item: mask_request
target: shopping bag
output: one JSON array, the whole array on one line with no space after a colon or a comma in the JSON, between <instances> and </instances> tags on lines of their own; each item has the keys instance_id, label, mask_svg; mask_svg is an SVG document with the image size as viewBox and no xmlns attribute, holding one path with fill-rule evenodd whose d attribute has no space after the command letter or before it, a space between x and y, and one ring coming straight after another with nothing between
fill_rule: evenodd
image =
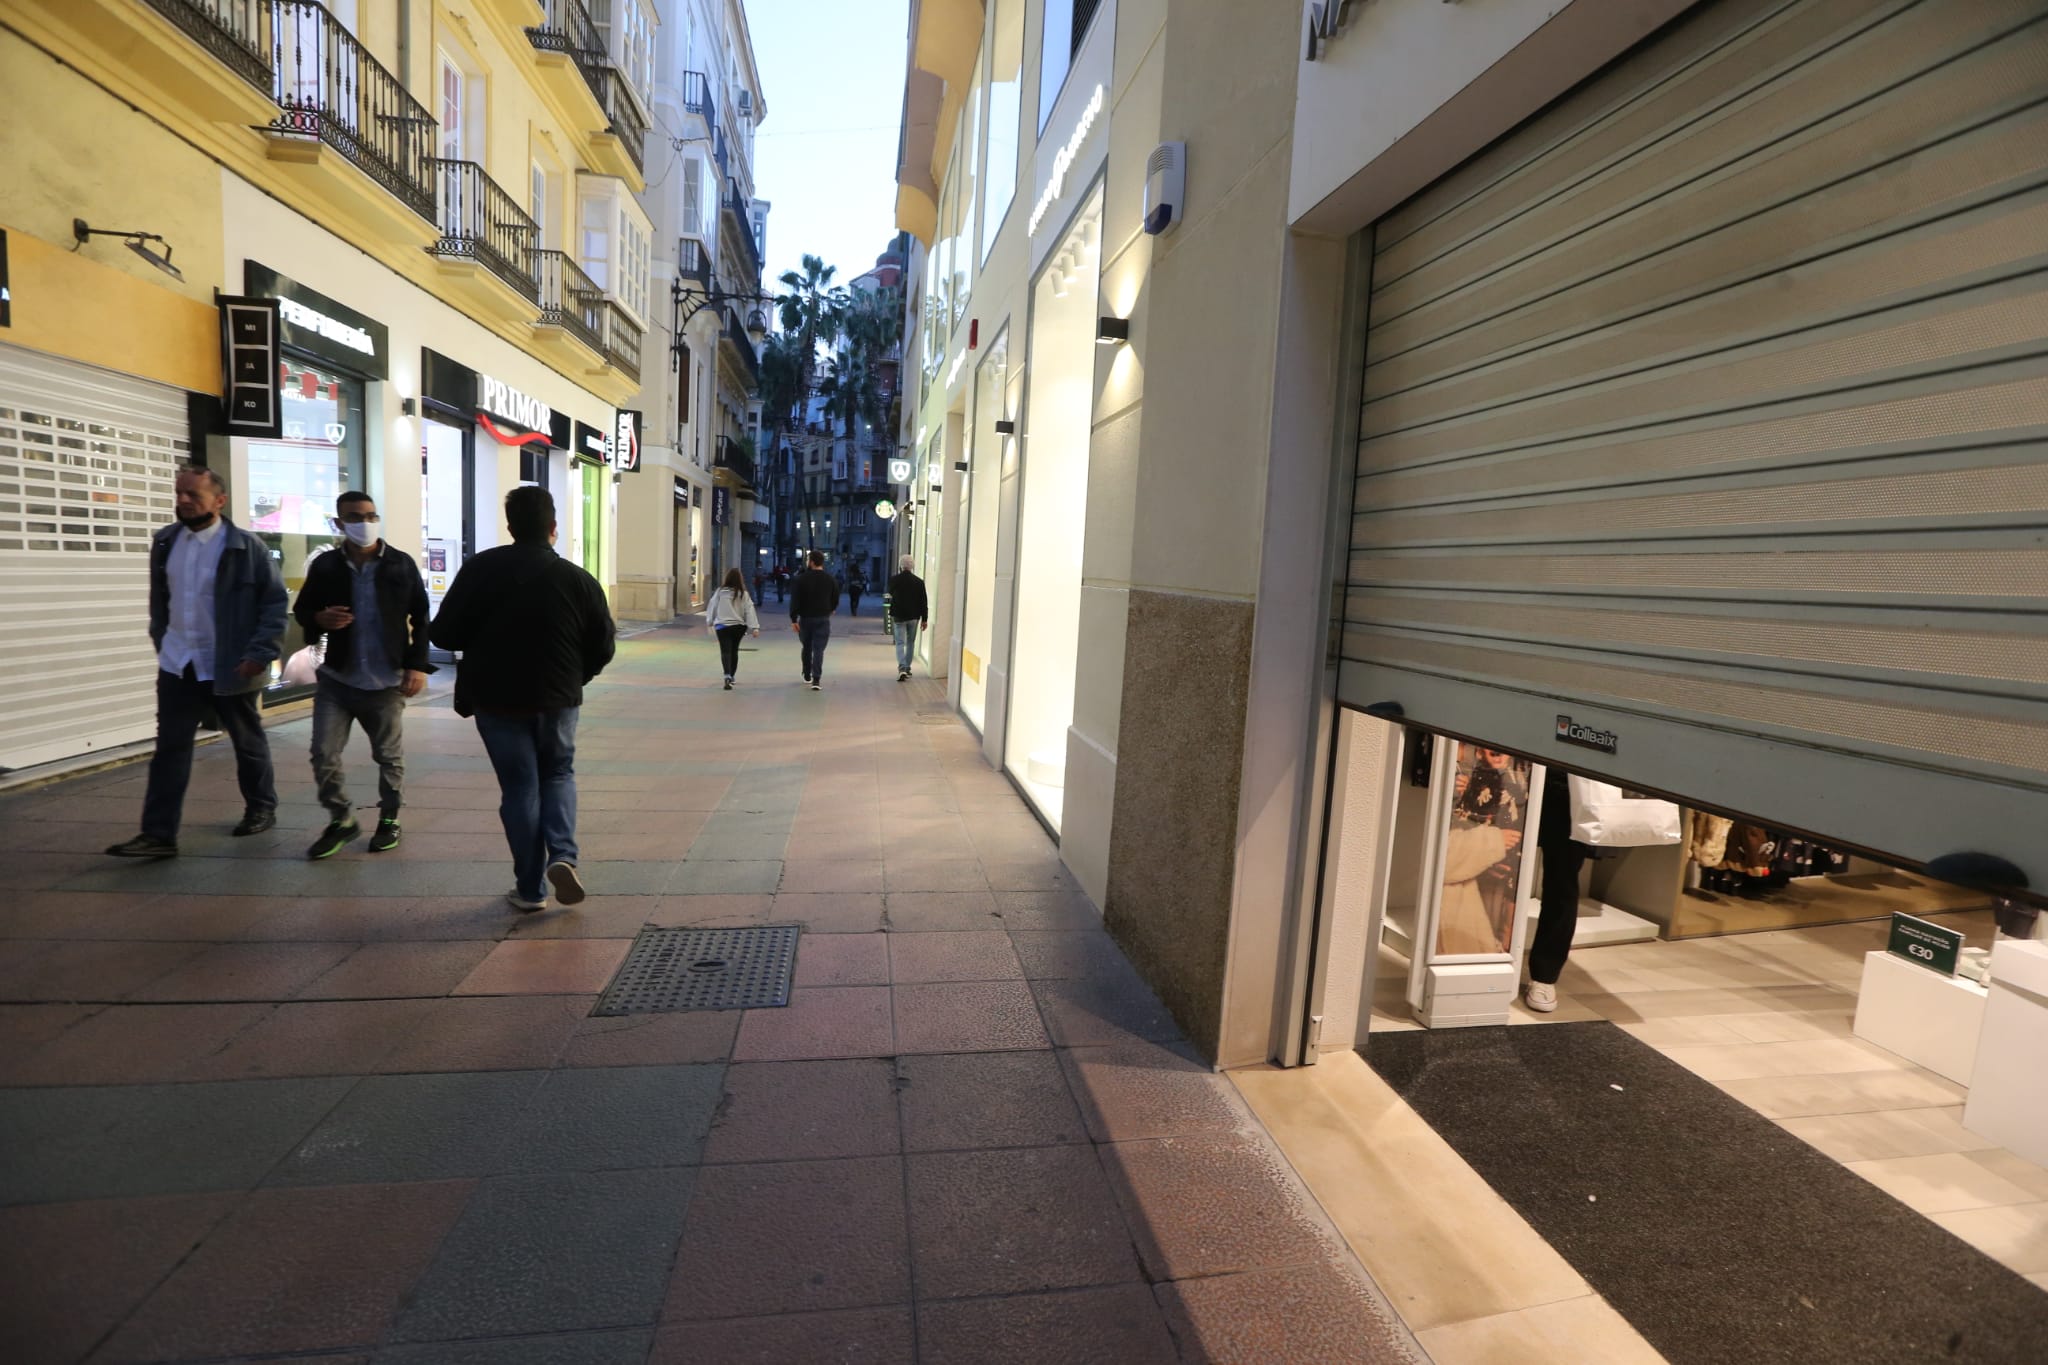
<instances>
[{"instance_id":1,"label":"shopping bag","mask_svg":"<svg viewBox=\"0 0 2048 1365\"><path fill-rule=\"evenodd\" d=\"M310 644L291 655L282 666L281 679L285 684L311 686L317 681L317 671L324 659L325 636L318 643Z\"/></svg>"},{"instance_id":2,"label":"shopping bag","mask_svg":"<svg viewBox=\"0 0 2048 1365\"><path fill-rule=\"evenodd\" d=\"M1627 797L1621 787L1574 775L1569 777L1572 840L1597 847L1636 847L1677 844L1680 840L1680 811L1674 803L1655 799Z\"/></svg>"}]
</instances>

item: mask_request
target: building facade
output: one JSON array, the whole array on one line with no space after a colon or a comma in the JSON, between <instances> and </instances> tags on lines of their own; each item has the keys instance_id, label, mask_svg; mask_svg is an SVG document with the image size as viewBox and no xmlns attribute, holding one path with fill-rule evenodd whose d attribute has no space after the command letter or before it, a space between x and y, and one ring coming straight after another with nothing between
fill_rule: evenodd
<instances>
[{"instance_id":1,"label":"building facade","mask_svg":"<svg viewBox=\"0 0 2048 1365\"><path fill-rule=\"evenodd\" d=\"M32 679L0 735L0 766L17 767L104 750L151 734L153 669L143 628L148 532L169 520L170 476L179 463L206 464L229 484L231 518L264 536L294 590L308 558L330 544L334 495L359 486L378 499L387 540L419 558L436 598L467 556L504 540L502 496L519 483L545 484L556 496L561 551L615 584L618 481L638 477L612 453L627 447L651 306L644 189L656 16L645 0L423 3L397 7L289 0L101 0L78 6L7 3L0 40L8 114L0 141L9 305L0 351L9 492L0 496L5 651ZM256 317L224 375L223 295ZM275 682L265 701L291 700L295 689Z\"/></svg>"},{"instance_id":2,"label":"building facade","mask_svg":"<svg viewBox=\"0 0 2048 1365\"><path fill-rule=\"evenodd\" d=\"M653 277L660 315L649 335L638 404L646 412L648 478L622 490L619 613L625 619L661 621L700 609L727 567L757 571L767 514L754 471L761 341L773 309L763 299L762 274L769 203L754 195L755 132L768 113L741 0L676 0L664 9L655 62L658 123L646 207L655 225Z\"/></svg>"},{"instance_id":3,"label":"building facade","mask_svg":"<svg viewBox=\"0 0 2048 1365\"><path fill-rule=\"evenodd\" d=\"M2039 888L2047 776L2036 538L2039 454L2025 394L2041 392L2040 267L2020 227L2041 192L2025 89L2042 56L2038 6L1898 6L1850 17L1810 0L1587 0L1469 7L1419 0L1293 6L920 0L912 6L898 219L926 245L909 287L905 440L916 453L913 496L940 510L924 560L954 588L933 668L1059 840L1068 869L1189 1033L1219 1063L1298 1062L1357 1042L1374 960L1403 909L1414 910L1403 994L1424 1022L1504 1020L1527 937L1529 860L1504 860L1498 943L1484 952L1434 936L1446 843L1476 753L1526 802L1545 771L1607 779L1912 882L1943 853L1987 852ZM1655 934L1678 936L1699 869L1680 850L1639 900Z\"/></svg>"}]
</instances>

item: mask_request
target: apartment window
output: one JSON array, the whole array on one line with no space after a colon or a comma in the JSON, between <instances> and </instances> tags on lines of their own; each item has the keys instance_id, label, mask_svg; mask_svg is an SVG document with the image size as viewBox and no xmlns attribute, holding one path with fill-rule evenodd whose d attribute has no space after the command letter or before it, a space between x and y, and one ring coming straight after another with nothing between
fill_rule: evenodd
<instances>
[{"instance_id":1,"label":"apartment window","mask_svg":"<svg viewBox=\"0 0 2048 1365\"><path fill-rule=\"evenodd\" d=\"M686 342L681 344L677 387L677 421L679 426L690 422L690 391L694 376L691 349Z\"/></svg>"},{"instance_id":2,"label":"apartment window","mask_svg":"<svg viewBox=\"0 0 2048 1365\"><path fill-rule=\"evenodd\" d=\"M607 197L587 196L582 199L580 213L579 254L581 268L601 288L611 291L613 248L609 232L611 209Z\"/></svg>"},{"instance_id":3,"label":"apartment window","mask_svg":"<svg viewBox=\"0 0 2048 1365\"><path fill-rule=\"evenodd\" d=\"M685 235L700 238L710 237L706 224L705 164L701 157L691 156L686 158L683 168L683 191L682 230Z\"/></svg>"},{"instance_id":4,"label":"apartment window","mask_svg":"<svg viewBox=\"0 0 2048 1365\"><path fill-rule=\"evenodd\" d=\"M464 72L454 59L444 52L441 56L440 79L440 154L444 159L467 160L466 113L470 105L468 82Z\"/></svg>"},{"instance_id":5,"label":"apartment window","mask_svg":"<svg viewBox=\"0 0 2048 1365\"><path fill-rule=\"evenodd\" d=\"M629 83L644 103L650 102L653 83L654 47L653 35L654 20L643 0L615 0L618 15L617 60Z\"/></svg>"},{"instance_id":6,"label":"apartment window","mask_svg":"<svg viewBox=\"0 0 2048 1365\"><path fill-rule=\"evenodd\" d=\"M649 316L648 305L650 262L650 234L622 208L618 213L616 241L618 247L619 277L616 291L621 301L634 316L643 321Z\"/></svg>"},{"instance_id":7,"label":"apartment window","mask_svg":"<svg viewBox=\"0 0 2048 1365\"><path fill-rule=\"evenodd\" d=\"M644 326L649 318L651 224L642 208L624 188L623 182L609 177L584 176L579 187L578 228L578 259L585 273Z\"/></svg>"},{"instance_id":8,"label":"apartment window","mask_svg":"<svg viewBox=\"0 0 2048 1365\"><path fill-rule=\"evenodd\" d=\"M994 0L984 49L988 53L986 135L984 166L985 201L980 222L980 258L984 265L1014 196L1018 171L1021 110L1021 77L1024 31L1024 0Z\"/></svg>"},{"instance_id":9,"label":"apartment window","mask_svg":"<svg viewBox=\"0 0 2048 1365\"><path fill-rule=\"evenodd\" d=\"M1073 58L1078 52L1098 7L1099 0L1044 0L1041 51L1041 83L1037 130L1042 134L1069 72Z\"/></svg>"}]
</instances>

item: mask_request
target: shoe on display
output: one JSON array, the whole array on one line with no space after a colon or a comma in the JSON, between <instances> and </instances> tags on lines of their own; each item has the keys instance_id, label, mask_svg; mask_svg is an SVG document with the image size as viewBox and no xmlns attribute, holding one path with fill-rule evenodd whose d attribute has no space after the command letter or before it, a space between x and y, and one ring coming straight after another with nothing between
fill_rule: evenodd
<instances>
[{"instance_id":1,"label":"shoe on display","mask_svg":"<svg viewBox=\"0 0 2048 1365\"><path fill-rule=\"evenodd\" d=\"M360 824L351 818L345 821L339 820L332 821L310 846L307 855L309 859L316 860L328 858L361 834Z\"/></svg>"},{"instance_id":2,"label":"shoe on display","mask_svg":"<svg viewBox=\"0 0 2048 1365\"><path fill-rule=\"evenodd\" d=\"M1546 1013L1554 1011L1557 1007L1557 997L1555 984L1532 981L1528 983L1525 995L1525 1002L1528 1008L1534 1011Z\"/></svg>"},{"instance_id":3,"label":"shoe on display","mask_svg":"<svg viewBox=\"0 0 2048 1365\"><path fill-rule=\"evenodd\" d=\"M546 875L555 892L556 898L565 906L578 904L587 896L574 864L558 860L549 864L546 870Z\"/></svg>"},{"instance_id":4,"label":"shoe on display","mask_svg":"<svg viewBox=\"0 0 2048 1365\"><path fill-rule=\"evenodd\" d=\"M158 859L176 857L179 851L175 842L144 834L139 834L129 840L110 846L105 850L106 854L117 857Z\"/></svg>"},{"instance_id":5,"label":"shoe on display","mask_svg":"<svg viewBox=\"0 0 2048 1365\"><path fill-rule=\"evenodd\" d=\"M547 902L546 898L533 899L524 897L516 889L506 895L506 900L512 907L524 913L532 913L547 910Z\"/></svg>"},{"instance_id":6,"label":"shoe on display","mask_svg":"<svg viewBox=\"0 0 2048 1365\"><path fill-rule=\"evenodd\" d=\"M244 819L231 831L234 837L248 837L263 833L273 828L276 823L275 810L259 811L251 810L245 812Z\"/></svg>"},{"instance_id":7,"label":"shoe on display","mask_svg":"<svg viewBox=\"0 0 2048 1365\"><path fill-rule=\"evenodd\" d=\"M380 819L368 844L368 851L373 853L386 851L397 846L401 840L402 832L399 822L394 818Z\"/></svg>"}]
</instances>

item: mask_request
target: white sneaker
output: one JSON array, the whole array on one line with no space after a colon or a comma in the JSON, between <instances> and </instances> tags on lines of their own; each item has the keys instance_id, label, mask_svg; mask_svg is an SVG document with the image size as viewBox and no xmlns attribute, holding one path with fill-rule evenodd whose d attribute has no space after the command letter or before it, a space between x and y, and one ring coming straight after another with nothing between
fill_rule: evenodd
<instances>
[{"instance_id":1,"label":"white sneaker","mask_svg":"<svg viewBox=\"0 0 2048 1365\"><path fill-rule=\"evenodd\" d=\"M810 682L810 690L815 691L821 690L821 684L816 681Z\"/></svg>"},{"instance_id":2,"label":"white sneaker","mask_svg":"<svg viewBox=\"0 0 2048 1365\"><path fill-rule=\"evenodd\" d=\"M507 894L506 900L512 907L524 913L538 912L547 909L547 902L545 898L538 900L530 900L523 897L515 890Z\"/></svg>"},{"instance_id":3,"label":"white sneaker","mask_svg":"<svg viewBox=\"0 0 2048 1365\"><path fill-rule=\"evenodd\" d=\"M564 861L555 861L548 866L545 873L555 892L556 898L565 906L578 904L585 899L586 893L580 881L575 865Z\"/></svg>"},{"instance_id":4,"label":"white sneaker","mask_svg":"<svg viewBox=\"0 0 2048 1365\"><path fill-rule=\"evenodd\" d=\"M1546 1013L1554 1011L1558 1004L1555 984L1543 983L1531 980L1528 984L1525 994L1525 1002L1528 1008L1534 1011Z\"/></svg>"}]
</instances>

